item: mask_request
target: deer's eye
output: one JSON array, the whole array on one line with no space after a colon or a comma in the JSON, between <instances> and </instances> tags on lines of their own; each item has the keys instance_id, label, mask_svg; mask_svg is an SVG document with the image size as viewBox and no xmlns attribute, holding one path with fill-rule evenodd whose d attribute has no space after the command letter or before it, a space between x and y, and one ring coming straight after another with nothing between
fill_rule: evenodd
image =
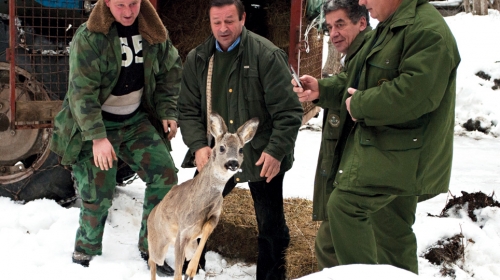
<instances>
[{"instance_id":1,"label":"deer's eye","mask_svg":"<svg viewBox=\"0 0 500 280\"><path fill-rule=\"evenodd\" d=\"M238 152L241 154L243 154L243 148L240 148Z\"/></svg>"},{"instance_id":2,"label":"deer's eye","mask_svg":"<svg viewBox=\"0 0 500 280\"><path fill-rule=\"evenodd\" d=\"M224 153L226 149L225 148L224 146L220 146L220 152L223 153Z\"/></svg>"}]
</instances>

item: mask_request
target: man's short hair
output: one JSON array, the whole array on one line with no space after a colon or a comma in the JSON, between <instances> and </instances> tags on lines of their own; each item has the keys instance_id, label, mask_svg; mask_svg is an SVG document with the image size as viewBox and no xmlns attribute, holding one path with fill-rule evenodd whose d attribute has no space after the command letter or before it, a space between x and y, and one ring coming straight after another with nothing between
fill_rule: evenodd
<instances>
[{"instance_id":1,"label":"man's short hair","mask_svg":"<svg viewBox=\"0 0 500 280\"><path fill-rule=\"evenodd\" d=\"M235 5L237 9L239 20L242 20L243 15L245 11L245 10L244 6L240 0L211 0L209 7L209 11L212 7L221 7L229 5Z\"/></svg>"},{"instance_id":2,"label":"man's short hair","mask_svg":"<svg viewBox=\"0 0 500 280\"><path fill-rule=\"evenodd\" d=\"M367 26L370 26L369 21L369 16L368 11L365 6L361 6L358 4L358 0L327 0L323 6L323 10L325 15L331 12L341 9L345 10L346 13L349 19L355 24L363 17L365 17L367 22Z\"/></svg>"}]
</instances>

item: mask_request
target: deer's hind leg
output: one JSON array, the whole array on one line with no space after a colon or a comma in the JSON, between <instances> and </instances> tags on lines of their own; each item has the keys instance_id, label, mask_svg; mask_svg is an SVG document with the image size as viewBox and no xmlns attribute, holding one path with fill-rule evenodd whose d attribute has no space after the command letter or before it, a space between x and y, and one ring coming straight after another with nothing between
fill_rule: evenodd
<instances>
[{"instance_id":1,"label":"deer's hind leg","mask_svg":"<svg viewBox=\"0 0 500 280\"><path fill-rule=\"evenodd\" d=\"M189 245L190 237L188 236L187 235L185 231L179 231L177 237L175 241L175 259L174 280L181 280L182 278L182 269L185 258L185 248Z\"/></svg>"}]
</instances>

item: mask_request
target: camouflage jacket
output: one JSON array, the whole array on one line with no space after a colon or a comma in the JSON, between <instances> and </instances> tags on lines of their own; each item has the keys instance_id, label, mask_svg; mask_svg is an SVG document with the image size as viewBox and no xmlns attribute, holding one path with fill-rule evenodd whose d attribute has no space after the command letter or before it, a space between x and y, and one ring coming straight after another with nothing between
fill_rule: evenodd
<instances>
[{"instance_id":1,"label":"camouflage jacket","mask_svg":"<svg viewBox=\"0 0 500 280\"><path fill-rule=\"evenodd\" d=\"M80 26L76 32L70 45L68 90L63 103L62 109L55 117L54 131L50 146L51 150L62 157L61 164L73 164L77 158L84 141L102 138L107 136L101 113L101 106L111 93L118 80L120 74L122 58L121 47L113 16L103 1L99 1L90 16L88 21ZM161 127L161 120L177 120L177 101L180 89L182 69L181 60L176 49L168 38L167 32L151 4L147 1L142 1L138 18L143 50L145 82L141 105L148 114L150 120L165 140L167 146L170 146Z\"/></svg>"}]
</instances>

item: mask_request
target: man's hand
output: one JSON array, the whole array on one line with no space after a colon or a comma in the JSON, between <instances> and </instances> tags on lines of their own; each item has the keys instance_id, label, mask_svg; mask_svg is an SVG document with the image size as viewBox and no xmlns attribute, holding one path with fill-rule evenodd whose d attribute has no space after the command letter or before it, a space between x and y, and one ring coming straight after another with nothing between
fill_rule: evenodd
<instances>
[{"instance_id":1,"label":"man's hand","mask_svg":"<svg viewBox=\"0 0 500 280\"><path fill-rule=\"evenodd\" d=\"M177 130L177 122L174 120L162 120L162 123L164 131L167 135L168 140L170 141L176 136Z\"/></svg>"},{"instance_id":2,"label":"man's hand","mask_svg":"<svg viewBox=\"0 0 500 280\"><path fill-rule=\"evenodd\" d=\"M254 164L257 166L263 165L262 168L260 175L262 177L267 177L266 183L267 182L268 183L278 174L280 170L280 164L282 163L270 155L264 152L261 155L261 156L257 162Z\"/></svg>"},{"instance_id":3,"label":"man's hand","mask_svg":"<svg viewBox=\"0 0 500 280\"><path fill-rule=\"evenodd\" d=\"M294 87L293 86L293 91L297 93L300 102L311 101L318 99L319 99L319 89L318 80L315 78L311 76L307 75L303 75L303 76L299 78L301 82L303 87L299 87L294 79L291 80L291 82Z\"/></svg>"},{"instance_id":4,"label":"man's hand","mask_svg":"<svg viewBox=\"0 0 500 280\"><path fill-rule=\"evenodd\" d=\"M357 121L358 120L354 118L351 113L350 106L351 99L353 94L358 90L353 88L348 88L348 93L352 96L348 98L347 98L345 102L346 102L346 106L349 113L350 114L353 121Z\"/></svg>"},{"instance_id":5,"label":"man's hand","mask_svg":"<svg viewBox=\"0 0 500 280\"><path fill-rule=\"evenodd\" d=\"M208 161L210 157L211 153L211 148L208 146L207 146L197 150L195 153L195 164L198 171L198 172L202 172L201 171Z\"/></svg>"},{"instance_id":6,"label":"man's hand","mask_svg":"<svg viewBox=\"0 0 500 280\"><path fill-rule=\"evenodd\" d=\"M99 139L93 139L93 150L94 162L96 166L102 170L108 170L113 167L113 161L118 159L114 150L111 144L107 138L103 138Z\"/></svg>"}]
</instances>

